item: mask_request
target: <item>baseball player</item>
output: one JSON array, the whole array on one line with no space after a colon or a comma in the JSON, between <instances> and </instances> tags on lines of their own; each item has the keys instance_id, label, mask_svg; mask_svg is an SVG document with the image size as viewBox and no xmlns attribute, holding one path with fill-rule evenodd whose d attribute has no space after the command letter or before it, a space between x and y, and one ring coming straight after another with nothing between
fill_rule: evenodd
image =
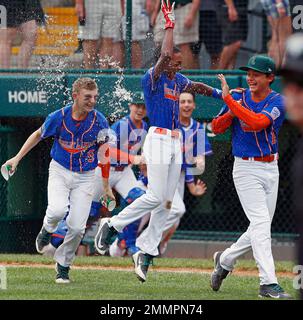
<instances>
[{"instance_id":1,"label":"baseball player","mask_svg":"<svg viewBox=\"0 0 303 320\"><path fill-rule=\"evenodd\" d=\"M143 93L137 91L133 96L132 101L129 106L130 111L129 115L114 123L111 127L111 135L110 150L111 164L109 181L109 185L117 191L121 195L123 199L127 199L128 195L133 189L138 188L138 183L132 168L132 164L140 164L143 160L143 156L139 155L138 153L141 149L147 133L148 128L147 124L143 119L146 115L146 108L144 102ZM91 211L96 215L101 207L100 198L103 193L103 186L99 178L100 172L100 168L96 168L96 173L92 206Z\"/></svg>"},{"instance_id":2,"label":"baseball player","mask_svg":"<svg viewBox=\"0 0 303 320\"><path fill-rule=\"evenodd\" d=\"M50 242L51 236L70 207L66 222L68 230L63 242L57 249L54 256L57 271L56 283L70 283L69 270L84 232L92 201L95 172L99 159L102 164L102 178L105 197L114 198L113 194L108 182L109 173L108 128L108 124L105 118L101 113L94 109L98 95L98 88L96 82L89 78L79 78L73 83L72 94L74 102L50 114L42 126L29 137L16 156L6 162L11 168L11 172L15 171L22 158L42 139L54 136L54 143L50 153L52 158L49 169L48 190L48 205L41 230L36 238L36 248L39 253L43 253L44 249Z\"/></svg>"},{"instance_id":3,"label":"baseball player","mask_svg":"<svg viewBox=\"0 0 303 320\"><path fill-rule=\"evenodd\" d=\"M111 164L109 180L109 186L117 191L125 201L127 205L133 201L144 193L138 183L131 166L132 163L140 163L142 157L138 153L141 149L143 143L147 132L147 124L143 119L146 115L146 110L143 97L143 93L137 91L132 97L132 101L129 106L130 114L113 124L111 128L112 130L110 137L113 138L109 143L110 148ZM100 215L100 210L102 206L100 199L104 192L102 183L100 176L102 168L98 166L95 171L95 177L93 191L93 200L90 211L89 217L93 220L99 219ZM66 233L66 228L65 218L59 224L58 229L52 234L51 243L53 247L57 247L62 243Z\"/></svg>"},{"instance_id":4,"label":"baseball player","mask_svg":"<svg viewBox=\"0 0 303 320\"><path fill-rule=\"evenodd\" d=\"M275 269L271 246L271 224L274 214L276 205L279 179L278 160L278 134L285 117L284 102L282 96L270 88L271 83L275 80L275 62L267 56L258 55L251 58L246 66L239 69L247 71L247 78L248 89L235 90L230 94L228 85L223 75L219 75L222 87L222 96L226 104L221 111L218 117L212 121L212 129L215 134L223 133L228 127L232 126L232 150L235 158L233 172L233 180L243 209L250 223L246 232L229 248L222 252L215 252L214 257L215 267L211 277L211 286L214 291L219 290L223 280L233 270L235 262L238 258L252 249L259 270L260 282L259 296L281 299L290 297L278 283L275 273Z\"/></svg>"},{"instance_id":5,"label":"baseball player","mask_svg":"<svg viewBox=\"0 0 303 320\"><path fill-rule=\"evenodd\" d=\"M166 21L165 28L165 33L160 56L155 66L148 70L142 79L142 83L150 127L143 148L143 152L147 163L148 185L148 191L114 217L102 219L99 230L96 236L96 244L100 253L105 255L109 246L111 237L118 232L122 231L125 226L152 211L148 227L143 232L140 238L136 241L136 245L140 250L132 256L134 263L136 275L140 281L145 281L148 267L154 256L158 255L158 246L161 240L164 226L170 210L181 172L182 155L181 148L181 135L179 129L179 96L181 92L188 90L210 96L216 93L214 89L202 83L193 82L179 73L181 69L182 57L179 50L173 46L174 12L174 6L168 1L162 1L161 9Z\"/></svg>"},{"instance_id":6,"label":"baseball player","mask_svg":"<svg viewBox=\"0 0 303 320\"><path fill-rule=\"evenodd\" d=\"M204 194L206 190L205 185L199 178L196 183L191 171L197 169L201 175L205 167L205 155L211 155L212 151L203 125L193 119L192 114L195 108L195 96L191 93L184 92L180 94L179 102L180 106L180 125L182 136L182 145L183 161L181 174L175 194L172 203L172 207L166 221L163 232L162 238L159 249L161 256L165 252L168 242L178 227L180 221L186 210L183 199L184 195L184 188L186 184L191 194L195 196L200 196ZM119 256L125 255L127 250L129 254L135 254L138 250L135 245L136 239L143 226L148 223L149 215L147 215L140 220L125 227L122 233L118 234L118 238L110 247L110 255ZM141 174L139 178L140 182L144 184L146 190L148 182L146 169L141 165ZM140 234L138 240L140 242Z\"/></svg>"},{"instance_id":7,"label":"baseball player","mask_svg":"<svg viewBox=\"0 0 303 320\"><path fill-rule=\"evenodd\" d=\"M286 109L290 120L303 132L303 44L303 34L297 33L289 38L286 44L286 48L285 59L281 69L279 72L282 76L284 81L284 89ZM297 231L299 234L298 257L298 265L303 266L303 201L302 197L303 185L303 172L302 168L303 150L303 140L301 136L298 146L298 150L293 165L294 195L293 199L294 201L297 226ZM301 299L303 299L303 294L302 279L300 289Z\"/></svg>"}]
</instances>

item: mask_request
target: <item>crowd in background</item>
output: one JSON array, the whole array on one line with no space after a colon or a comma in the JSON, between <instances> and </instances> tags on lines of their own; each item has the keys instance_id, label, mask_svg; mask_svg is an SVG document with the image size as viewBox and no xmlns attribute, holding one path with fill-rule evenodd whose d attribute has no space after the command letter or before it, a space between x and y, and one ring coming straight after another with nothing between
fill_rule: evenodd
<instances>
[{"instance_id":1,"label":"crowd in background","mask_svg":"<svg viewBox=\"0 0 303 320\"><path fill-rule=\"evenodd\" d=\"M247 38L249 27L248 15L250 3L261 3L264 16L266 15L270 32L267 47L268 53L279 67L283 58L285 42L292 32L292 16L293 8L303 0L174 0L175 4L176 26L174 33L174 42L182 51L184 69L197 69L201 68L200 62L201 48L203 44L210 58L209 68L214 69L234 69L238 53ZM127 25L126 0L27 0L0 0L0 5L7 7L7 27L0 28L0 68L9 68L11 64L11 50L14 39L19 31L22 39L18 58L17 67L22 68L28 68L37 37L37 29L40 24L46 24L42 10L44 6L59 5L74 6L79 20L79 45L78 52L83 52L83 67L87 69L121 67L125 67L125 45ZM164 21L159 13L160 7L160 0L132 0L132 58L131 62L132 68L144 68L143 59L144 53L143 44L146 39L153 39L153 49L161 45L163 37L163 29ZM259 38L264 35L253 34L255 38Z\"/></svg>"}]
</instances>

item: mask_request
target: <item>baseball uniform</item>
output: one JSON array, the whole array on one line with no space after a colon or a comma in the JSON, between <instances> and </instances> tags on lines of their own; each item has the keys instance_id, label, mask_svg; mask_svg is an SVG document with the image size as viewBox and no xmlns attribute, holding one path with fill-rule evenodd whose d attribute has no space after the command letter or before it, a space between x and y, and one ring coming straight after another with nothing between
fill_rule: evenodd
<instances>
[{"instance_id":1,"label":"baseball uniform","mask_svg":"<svg viewBox=\"0 0 303 320\"><path fill-rule=\"evenodd\" d=\"M191 85L191 81L179 73L176 73L174 80L169 79L165 73L162 73L156 81L154 78L154 67L146 72L142 79L142 84L149 123L150 127L143 147L143 151L147 166L147 172L149 184L147 192L122 211L116 216L110 219L109 226L114 227L117 231L121 232L125 226L152 211L149 226L144 230L145 235L140 242L137 240L136 246L144 252L152 256L158 256L158 246L162 236L163 229L176 188L180 175L182 159L181 146L181 135L178 129L179 127L179 94Z\"/></svg>"},{"instance_id":2,"label":"baseball uniform","mask_svg":"<svg viewBox=\"0 0 303 320\"><path fill-rule=\"evenodd\" d=\"M50 137L54 137L54 142L51 152L52 159L49 169L48 192L48 205L43 225L47 232L52 233L56 230L58 223L62 220L69 208L69 214L66 220L68 231L63 242L56 251L54 257L59 264L66 267L70 266L72 262L84 232L92 201L94 180L95 176L95 169L98 163L97 154L99 147L108 140L108 124L105 118L99 111L95 110L91 111L84 120L78 121L72 118L72 103L65 107L50 114L47 118L42 126L42 139ZM101 174L99 178L101 181Z\"/></svg>"},{"instance_id":3,"label":"baseball uniform","mask_svg":"<svg viewBox=\"0 0 303 320\"><path fill-rule=\"evenodd\" d=\"M275 271L274 262L271 249L271 224L274 214L276 205L279 179L278 161L278 134L285 117L284 103L281 95L272 90L263 101L257 102L253 100L249 89L243 89L233 92L232 97L229 95L225 100L232 111L232 104L237 101L247 110L253 111L257 115L264 115L269 119L270 125L261 129L253 128L237 117L226 119L224 117L229 115L229 109L226 104L221 111L217 119L223 121L231 121L225 127L232 124L232 151L235 158L233 172L234 183L243 209L250 223L246 232L229 248L222 253L220 259L220 264L225 270L230 271L233 269L237 258L244 254L252 249L259 271L261 285L273 284L277 282ZM216 124L215 119L213 123L213 130ZM217 128L214 132L219 131Z\"/></svg>"}]
</instances>

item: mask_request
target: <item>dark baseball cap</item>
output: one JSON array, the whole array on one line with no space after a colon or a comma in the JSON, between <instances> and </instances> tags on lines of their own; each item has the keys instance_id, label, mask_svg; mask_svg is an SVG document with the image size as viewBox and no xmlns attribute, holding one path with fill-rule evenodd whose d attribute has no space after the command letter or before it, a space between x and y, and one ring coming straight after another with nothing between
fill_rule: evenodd
<instances>
[{"instance_id":1,"label":"dark baseball cap","mask_svg":"<svg viewBox=\"0 0 303 320\"><path fill-rule=\"evenodd\" d=\"M133 92L130 103L133 104L145 104L144 97L144 96L143 92L135 92L134 94Z\"/></svg>"},{"instance_id":2,"label":"dark baseball cap","mask_svg":"<svg viewBox=\"0 0 303 320\"><path fill-rule=\"evenodd\" d=\"M296 33L288 38L286 44L286 48L284 60L281 67L278 71L278 74L288 78L296 78L301 79L302 83L303 83L303 33Z\"/></svg>"},{"instance_id":3,"label":"dark baseball cap","mask_svg":"<svg viewBox=\"0 0 303 320\"><path fill-rule=\"evenodd\" d=\"M256 55L252 57L249 60L247 65L239 68L240 70L249 71L247 70L252 70L266 74L271 74L276 72L276 69L274 60L268 56L262 55Z\"/></svg>"}]
</instances>

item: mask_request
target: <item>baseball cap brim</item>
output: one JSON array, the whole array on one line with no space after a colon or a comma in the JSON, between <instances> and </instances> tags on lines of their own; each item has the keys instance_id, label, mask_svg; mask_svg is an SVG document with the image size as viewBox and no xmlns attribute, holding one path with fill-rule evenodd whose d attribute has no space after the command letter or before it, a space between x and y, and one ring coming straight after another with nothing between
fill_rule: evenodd
<instances>
[{"instance_id":1,"label":"baseball cap brim","mask_svg":"<svg viewBox=\"0 0 303 320\"><path fill-rule=\"evenodd\" d=\"M240 67L239 69L245 71L253 70L261 73L267 74L276 73L274 72L264 72L264 70L263 70L249 66L242 66L244 67Z\"/></svg>"},{"instance_id":2,"label":"baseball cap brim","mask_svg":"<svg viewBox=\"0 0 303 320\"><path fill-rule=\"evenodd\" d=\"M133 100L135 101L131 101L130 104L145 105L145 102L141 100L140 101L138 100Z\"/></svg>"}]
</instances>

